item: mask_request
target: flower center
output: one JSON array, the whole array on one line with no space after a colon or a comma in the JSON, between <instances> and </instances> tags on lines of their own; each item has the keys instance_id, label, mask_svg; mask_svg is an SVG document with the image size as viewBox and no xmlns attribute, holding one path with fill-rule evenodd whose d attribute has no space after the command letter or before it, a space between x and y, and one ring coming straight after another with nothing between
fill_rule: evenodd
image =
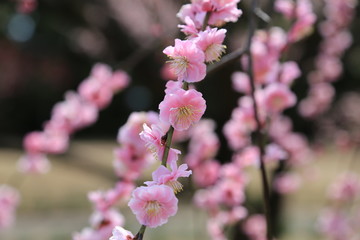
<instances>
[{"instance_id":1,"label":"flower center","mask_svg":"<svg viewBox=\"0 0 360 240\"><path fill-rule=\"evenodd\" d=\"M173 68L177 76L182 76L186 74L186 70L187 70L189 63L185 56L179 56L181 57L176 57L172 60L168 61L171 63L171 68Z\"/></svg>"},{"instance_id":2,"label":"flower center","mask_svg":"<svg viewBox=\"0 0 360 240\"><path fill-rule=\"evenodd\" d=\"M179 181L173 180L171 181L169 181L165 184L168 186L172 188L175 194L176 194L183 190L183 186Z\"/></svg>"},{"instance_id":3,"label":"flower center","mask_svg":"<svg viewBox=\"0 0 360 240\"><path fill-rule=\"evenodd\" d=\"M147 203L145 207L145 210L147 214L147 215L151 216L155 216L158 215L161 209L161 206L159 202L155 201L151 201L147 202Z\"/></svg>"},{"instance_id":4,"label":"flower center","mask_svg":"<svg viewBox=\"0 0 360 240\"><path fill-rule=\"evenodd\" d=\"M225 53L226 46L224 45L214 43L208 46L205 51L206 57L206 62L208 62L219 61L222 54Z\"/></svg>"}]
</instances>

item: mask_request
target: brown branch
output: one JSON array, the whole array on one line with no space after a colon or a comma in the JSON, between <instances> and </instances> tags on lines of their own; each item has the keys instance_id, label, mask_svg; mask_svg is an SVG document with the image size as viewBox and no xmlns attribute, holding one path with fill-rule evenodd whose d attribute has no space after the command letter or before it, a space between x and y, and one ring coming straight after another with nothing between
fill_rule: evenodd
<instances>
[{"instance_id":1,"label":"brown branch","mask_svg":"<svg viewBox=\"0 0 360 240\"><path fill-rule=\"evenodd\" d=\"M259 149L260 153L259 160L260 158L260 171L262 183L262 187L264 206L264 211L266 216L267 230L267 240L272 240L273 234L272 226L271 222L270 199L270 195L269 186L264 160L265 146L264 148L265 141L265 137L262 131L262 125L259 117L258 108L255 95L255 82L253 70L253 59L251 53L251 47L252 39L255 33L257 26L255 11L258 5L258 0L252 0L251 5L250 17L249 22L249 33L247 41L246 50L248 57L248 67L247 72L249 76L251 88L251 96L253 100L253 105L254 117L257 125L255 133L256 139L256 143Z\"/></svg>"}]
</instances>

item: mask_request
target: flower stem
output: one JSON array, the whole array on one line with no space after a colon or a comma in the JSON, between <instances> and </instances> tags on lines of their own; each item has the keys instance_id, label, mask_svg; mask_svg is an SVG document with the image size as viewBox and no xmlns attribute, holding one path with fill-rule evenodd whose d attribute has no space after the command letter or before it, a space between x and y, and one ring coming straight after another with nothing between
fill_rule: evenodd
<instances>
[{"instance_id":1,"label":"flower stem","mask_svg":"<svg viewBox=\"0 0 360 240\"><path fill-rule=\"evenodd\" d=\"M162 160L162 165L166 167L167 161L167 160L171 146L172 138L174 130L174 129L171 125L170 128L167 133L166 135L166 139L164 152Z\"/></svg>"},{"instance_id":2,"label":"flower stem","mask_svg":"<svg viewBox=\"0 0 360 240\"><path fill-rule=\"evenodd\" d=\"M259 149L260 154L259 158L260 162L260 175L261 173L264 207L264 211L266 216L267 230L267 240L272 240L273 234L271 221L270 206L270 197L269 186L264 160L264 148L265 140L264 135L262 131L262 125L259 116L258 112L258 108L255 96L255 81L253 71L253 61L251 53L251 44L257 25L255 18L255 14L254 12L258 5L258 0L252 0L251 5L249 24L249 31L247 43L246 50L248 57L248 73L250 81L251 87L251 96L253 100L253 106L254 116L257 126L255 133L256 139L256 143Z\"/></svg>"},{"instance_id":3,"label":"flower stem","mask_svg":"<svg viewBox=\"0 0 360 240\"><path fill-rule=\"evenodd\" d=\"M135 236L133 240L142 240L146 229L146 226L144 225L142 225L139 231Z\"/></svg>"}]
</instances>

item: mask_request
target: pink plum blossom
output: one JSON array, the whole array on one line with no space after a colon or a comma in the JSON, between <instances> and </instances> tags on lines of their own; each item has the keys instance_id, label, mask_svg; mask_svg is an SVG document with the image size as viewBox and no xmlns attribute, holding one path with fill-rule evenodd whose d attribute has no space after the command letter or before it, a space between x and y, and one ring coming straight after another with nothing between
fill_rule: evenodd
<instances>
[{"instance_id":1,"label":"pink plum blossom","mask_svg":"<svg viewBox=\"0 0 360 240\"><path fill-rule=\"evenodd\" d=\"M218 182L215 188L219 193L219 198L222 202L228 206L236 206L244 202L245 198L245 194L243 189L236 181L226 180L225 180Z\"/></svg>"},{"instance_id":2,"label":"pink plum blossom","mask_svg":"<svg viewBox=\"0 0 360 240\"><path fill-rule=\"evenodd\" d=\"M163 129L158 125L152 125L151 128L146 125L146 123L144 123L143 128L144 130L139 134L141 139L144 141L146 146L149 150L154 156L156 160L162 161L162 159L164 154L165 148L166 135ZM176 149L170 148L168 156L167 163L170 164L177 161L178 157L178 156L181 152L180 151Z\"/></svg>"},{"instance_id":3,"label":"pink plum blossom","mask_svg":"<svg viewBox=\"0 0 360 240\"><path fill-rule=\"evenodd\" d=\"M360 179L358 175L354 173L348 173L340 176L331 186L329 193L331 199L334 200L340 201L349 202L355 199L356 199L356 197L360 196Z\"/></svg>"},{"instance_id":4,"label":"pink plum blossom","mask_svg":"<svg viewBox=\"0 0 360 240\"><path fill-rule=\"evenodd\" d=\"M274 187L276 190L278 192L282 194L287 194L295 192L299 187L301 184L301 180L299 176L293 173L286 173L277 177L274 182Z\"/></svg>"},{"instance_id":5,"label":"pink plum blossom","mask_svg":"<svg viewBox=\"0 0 360 240\"><path fill-rule=\"evenodd\" d=\"M130 77L125 71L119 70L115 70L109 80L106 82L106 86L114 92L116 92L123 89L129 85L130 81Z\"/></svg>"},{"instance_id":6,"label":"pink plum blossom","mask_svg":"<svg viewBox=\"0 0 360 240\"><path fill-rule=\"evenodd\" d=\"M51 166L49 161L45 155L40 153L27 153L21 157L20 158L18 162L18 166L17 166L19 171L25 173L40 173L42 174L46 173L50 170L50 166Z\"/></svg>"},{"instance_id":7,"label":"pink plum blossom","mask_svg":"<svg viewBox=\"0 0 360 240\"><path fill-rule=\"evenodd\" d=\"M274 83L267 86L264 90L264 104L267 110L271 113L277 113L281 112L287 108L294 106L296 102L296 97L293 93L286 85L282 84L278 84Z\"/></svg>"},{"instance_id":8,"label":"pink plum blossom","mask_svg":"<svg viewBox=\"0 0 360 240\"><path fill-rule=\"evenodd\" d=\"M95 229L97 233L97 234L102 237L99 239L108 239L111 235L112 229L116 226L121 225L121 227L124 223L124 219L123 215L116 210L114 209L109 209L105 211L95 211L90 217L90 223L93 229Z\"/></svg>"},{"instance_id":9,"label":"pink plum blossom","mask_svg":"<svg viewBox=\"0 0 360 240\"><path fill-rule=\"evenodd\" d=\"M279 82L283 83L287 85L291 85L293 81L301 75L301 72L297 63L292 61L287 61L289 62L284 62L281 66L281 72L279 78Z\"/></svg>"},{"instance_id":10,"label":"pink plum blossom","mask_svg":"<svg viewBox=\"0 0 360 240\"><path fill-rule=\"evenodd\" d=\"M187 170L188 168L187 164L183 164L178 167L177 168L176 163L172 163L174 164L171 164L171 170L162 165L156 170L152 173L152 177L153 181L148 181L144 183L148 186L159 185L166 185L172 188L173 189L175 194L181 191L182 189L182 185L177 179L180 177L188 177L190 176L192 172L191 170Z\"/></svg>"},{"instance_id":11,"label":"pink plum blossom","mask_svg":"<svg viewBox=\"0 0 360 240\"><path fill-rule=\"evenodd\" d=\"M243 226L243 228L246 234L253 240L266 240L266 221L264 216L259 214L254 214L256 215L253 215L248 218Z\"/></svg>"},{"instance_id":12,"label":"pink plum blossom","mask_svg":"<svg viewBox=\"0 0 360 240\"><path fill-rule=\"evenodd\" d=\"M193 180L196 184L197 185L201 187L205 187L213 185L217 180L219 178L220 168L221 167L218 161L214 160L206 160L205 162L197 166L193 169L194 171Z\"/></svg>"},{"instance_id":13,"label":"pink plum blossom","mask_svg":"<svg viewBox=\"0 0 360 240\"><path fill-rule=\"evenodd\" d=\"M129 231L119 226L117 226L113 229L112 233L112 237L108 240L132 240L134 237L134 235Z\"/></svg>"},{"instance_id":14,"label":"pink plum blossom","mask_svg":"<svg viewBox=\"0 0 360 240\"><path fill-rule=\"evenodd\" d=\"M159 117L158 113L151 111L147 112L134 112L130 114L127 121L119 130L117 137L117 141L121 144L129 144L134 147L136 151L140 153L146 151L144 144L139 135L143 128L143 124L146 123L149 127L153 124L159 125L160 123ZM166 124L160 128L166 129Z\"/></svg>"},{"instance_id":15,"label":"pink plum blossom","mask_svg":"<svg viewBox=\"0 0 360 240\"><path fill-rule=\"evenodd\" d=\"M159 104L160 114L160 118L164 123L169 123L173 126L175 130L182 131L187 129L193 124L199 121L204 113L206 108L206 104L204 99L201 93L193 89L187 90L180 89L174 93L166 94L164 100Z\"/></svg>"},{"instance_id":16,"label":"pink plum blossom","mask_svg":"<svg viewBox=\"0 0 360 240\"><path fill-rule=\"evenodd\" d=\"M52 117L50 122L56 122L63 125L67 130L68 133L72 133L73 131L84 127L90 125L96 121L98 116L98 110L95 105L86 101L78 94L70 91L65 94L65 100L56 104L53 108L52 113Z\"/></svg>"},{"instance_id":17,"label":"pink plum blossom","mask_svg":"<svg viewBox=\"0 0 360 240\"><path fill-rule=\"evenodd\" d=\"M101 109L106 107L111 102L113 95L113 93L110 88L104 87L104 83L93 77L89 77L89 78L83 81L80 85L78 89L78 91L81 97Z\"/></svg>"},{"instance_id":18,"label":"pink plum blossom","mask_svg":"<svg viewBox=\"0 0 360 240\"><path fill-rule=\"evenodd\" d=\"M114 188L107 191L106 192L102 191L93 191L88 193L88 197L89 199L94 205L97 210L103 212L107 211L112 206L117 203L117 200L130 198L131 192L132 192L134 188L134 184L130 182L123 181L119 181Z\"/></svg>"},{"instance_id":19,"label":"pink plum blossom","mask_svg":"<svg viewBox=\"0 0 360 240\"><path fill-rule=\"evenodd\" d=\"M144 171L146 167L148 167L151 162L153 162L153 158L151 154L149 154L145 151L139 152L133 145L129 144L124 144L119 148L115 149L114 153L115 157L113 164L117 175L128 180L133 180L137 178Z\"/></svg>"},{"instance_id":20,"label":"pink plum blossom","mask_svg":"<svg viewBox=\"0 0 360 240\"><path fill-rule=\"evenodd\" d=\"M148 227L153 228L160 226L164 224L168 221L168 218L175 215L179 206L177 206L178 200L176 197L172 188L168 186L164 185L154 185L152 186L144 187L144 186L136 188L132 193L132 197L128 205L136 216L139 223Z\"/></svg>"},{"instance_id":21,"label":"pink plum blossom","mask_svg":"<svg viewBox=\"0 0 360 240\"><path fill-rule=\"evenodd\" d=\"M175 43L174 47L170 46L164 49L163 53L167 55L170 59L171 66L174 70L178 80L181 81L183 80L189 82L196 82L200 81L204 79L206 74L205 55L203 51L196 45L194 41L190 40L183 40L175 39Z\"/></svg>"},{"instance_id":22,"label":"pink plum blossom","mask_svg":"<svg viewBox=\"0 0 360 240\"><path fill-rule=\"evenodd\" d=\"M250 80L248 76L248 75L242 72L234 72L231 77L232 79L232 83L234 90L235 90L241 93L250 94L251 90Z\"/></svg>"},{"instance_id":23,"label":"pink plum blossom","mask_svg":"<svg viewBox=\"0 0 360 240\"><path fill-rule=\"evenodd\" d=\"M205 54L205 61L208 62L219 61L222 54L225 52L226 46L222 44L224 40L226 32L226 31L227 30L223 29L218 30L217 28L208 28L207 30L199 32L198 36L195 40L195 41L197 45Z\"/></svg>"},{"instance_id":24,"label":"pink plum blossom","mask_svg":"<svg viewBox=\"0 0 360 240\"><path fill-rule=\"evenodd\" d=\"M15 219L15 214L18 203L19 205L20 198L19 194L17 190L7 185L2 184L1 186L0 184L0 229L6 228L11 226L14 223Z\"/></svg>"}]
</instances>

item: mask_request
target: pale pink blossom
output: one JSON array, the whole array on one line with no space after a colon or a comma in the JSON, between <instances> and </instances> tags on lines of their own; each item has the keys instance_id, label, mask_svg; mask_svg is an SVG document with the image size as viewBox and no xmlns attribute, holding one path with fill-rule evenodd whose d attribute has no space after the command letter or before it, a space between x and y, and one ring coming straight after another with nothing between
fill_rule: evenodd
<instances>
[{"instance_id":1,"label":"pale pink blossom","mask_svg":"<svg viewBox=\"0 0 360 240\"><path fill-rule=\"evenodd\" d=\"M159 117L158 113L151 111L147 112L134 112L130 114L127 121L119 130L117 137L117 141L121 144L129 144L135 148L136 152L141 153L146 152L146 148L144 144L139 135L143 128L144 123L151 126L153 124L159 125L164 123L160 123ZM162 128L162 129L166 129L165 124Z\"/></svg>"},{"instance_id":2,"label":"pale pink blossom","mask_svg":"<svg viewBox=\"0 0 360 240\"><path fill-rule=\"evenodd\" d=\"M146 167L148 167L151 162L153 162L153 158L152 155L147 153L147 151L138 151L133 145L129 144L124 144L119 148L115 149L114 153L115 157L114 162L113 162L116 174L120 177L122 177L128 180L133 180L137 178L144 171Z\"/></svg>"},{"instance_id":3,"label":"pale pink blossom","mask_svg":"<svg viewBox=\"0 0 360 240\"><path fill-rule=\"evenodd\" d=\"M280 84L275 83L268 85L264 90L263 95L264 93L264 104L266 108L267 111L271 113L279 113L286 109L287 108L294 106L296 102L296 97L289 88L289 87L283 84Z\"/></svg>"},{"instance_id":4,"label":"pale pink blossom","mask_svg":"<svg viewBox=\"0 0 360 240\"><path fill-rule=\"evenodd\" d=\"M163 53L165 53L170 59L171 66L174 70L177 76L177 80L181 81L183 80L189 82L196 82L200 81L204 79L206 74L205 55L203 51L197 47L194 41L190 40L183 40L175 39L175 43L174 47L170 46L164 49Z\"/></svg>"},{"instance_id":5,"label":"pale pink blossom","mask_svg":"<svg viewBox=\"0 0 360 240\"><path fill-rule=\"evenodd\" d=\"M27 153L21 157L20 158L17 164L17 167L20 172L25 173L39 173L43 174L48 172L49 171L51 166L49 161L45 155L40 153Z\"/></svg>"},{"instance_id":6,"label":"pale pink blossom","mask_svg":"<svg viewBox=\"0 0 360 240\"><path fill-rule=\"evenodd\" d=\"M286 17L290 19L294 17L294 6L295 4L293 0L276 0L274 6L275 10L281 13Z\"/></svg>"},{"instance_id":7,"label":"pale pink blossom","mask_svg":"<svg viewBox=\"0 0 360 240\"><path fill-rule=\"evenodd\" d=\"M129 231L125 229L120 226L117 226L113 229L112 233L112 237L108 240L132 240L134 237L134 235Z\"/></svg>"},{"instance_id":8,"label":"pale pink blossom","mask_svg":"<svg viewBox=\"0 0 360 240\"><path fill-rule=\"evenodd\" d=\"M231 77L232 79L232 85L235 90L241 93L250 94L251 90L250 80L247 74L242 72L234 72Z\"/></svg>"},{"instance_id":9,"label":"pale pink blossom","mask_svg":"<svg viewBox=\"0 0 360 240\"><path fill-rule=\"evenodd\" d=\"M199 134L193 135L190 141L189 146L189 152L198 156L198 158L203 159L207 159L215 157L216 154L220 146L220 142L216 134L212 132L208 132L200 135Z\"/></svg>"},{"instance_id":10,"label":"pale pink blossom","mask_svg":"<svg viewBox=\"0 0 360 240\"><path fill-rule=\"evenodd\" d=\"M171 80L166 83L165 93L168 94L173 93L180 89L182 89L183 82L179 81L171 81Z\"/></svg>"},{"instance_id":11,"label":"pale pink blossom","mask_svg":"<svg viewBox=\"0 0 360 240\"><path fill-rule=\"evenodd\" d=\"M349 221L350 220L346 213L340 210L336 209L325 209L321 214L318 220L318 224L319 230L331 239L336 240L351 239L350 236L351 232L352 232Z\"/></svg>"},{"instance_id":12,"label":"pale pink blossom","mask_svg":"<svg viewBox=\"0 0 360 240\"><path fill-rule=\"evenodd\" d=\"M300 0L302 1L298 1L296 8L296 15L297 20L289 31L288 36L288 40L291 42L295 42L300 40L309 34L313 30L313 26L316 20L316 16L313 12L312 9L312 5L310 1L308 0Z\"/></svg>"},{"instance_id":13,"label":"pale pink blossom","mask_svg":"<svg viewBox=\"0 0 360 240\"><path fill-rule=\"evenodd\" d=\"M160 118L163 122L171 124L174 128L176 130L180 131L188 129L191 125L199 121L204 113L206 108L206 104L204 99L201 93L193 89L187 90L180 89L174 93L166 94L164 100L159 104L160 114Z\"/></svg>"},{"instance_id":14,"label":"pale pink blossom","mask_svg":"<svg viewBox=\"0 0 360 240\"><path fill-rule=\"evenodd\" d=\"M276 162L280 160L285 160L288 158L288 154L282 147L277 144L273 143L269 143L265 148L265 153L264 158L265 162Z\"/></svg>"},{"instance_id":15,"label":"pale pink blossom","mask_svg":"<svg viewBox=\"0 0 360 240\"><path fill-rule=\"evenodd\" d=\"M278 192L282 194L289 194L295 192L299 188L301 184L301 180L299 176L293 173L286 173L279 176L277 176L274 182L274 187L276 190Z\"/></svg>"},{"instance_id":16,"label":"pale pink blossom","mask_svg":"<svg viewBox=\"0 0 360 240\"><path fill-rule=\"evenodd\" d=\"M112 231L112 229L116 226L122 226L124 223L124 219L123 215L116 210L114 209L109 209L105 211L95 211L90 217L90 223L92 227L96 232L99 237L99 239L106 239L110 238Z\"/></svg>"},{"instance_id":17,"label":"pale pink blossom","mask_svg":"<svg viewBox=\"0 0 360 240\"><path fill-rule=\"evenodd\" d=\"M108 210L120 200L125 200L129 198L134 188L134 184L130 182L123 181L119 181L114 188L107 191L93 191L88 193L88 197L89 199L94 205L97 210L103 212Z\"/></svg>"},{"instance_id":18,"label":"pale pink blossom","mask_svg":"<svg viewBox=\"0 0 360 240\"><path fill-rule=\"evenodd\" d=\"M224 232L224 227L222 222L218 221L217 220L217 219L212 218L208 220L207 225L207 230L209 234L210 235L212 240L225 240L227 239Z\"/></svg>"},{"instance_id":19,"label":"pale pink blossom","mask_svg":"<svg viewBox=\"0 0 360 240\"><path fill-rule=\"evenodd\" d=\"M107 87L104 87L104 83L93 77L89 77L82 82L79 87L78 90L79 93L82 98L98 107L100 109L102 109L106 107L111 102L113 95L113 93L111 89Z\"/></svg>"},{"instance_id":20,"label":"pale pink blossom","mask_svg":"<svg viewBox=\"0 0 360 240\"><path fill-rule=\"evenodd\" d=\"M232 181L237 183L239 187L239 188L243 188L248 182L248 178L242 168L239 168L234 162L230 162L230 163L223 164L221 167L220 174L220 178Z\"/></svg>"},{"instance_id":21,"label":"pale pink blossom","mask_svg":"<svg viewBox=\"0 0 360 240\"><path fill-rule=\"evenodd\" d=\"M233 160L238 167L242 168L252 166L260 166L259 150L258 147L254 146L247 146L246 148L234 155Z\"/></svg>"},{"instance_id":22,"label":"pale pink blossom","mask_svg":"<svg viewBox=\"0 0 360 240\"><path fill-rule=\"evenodd\" d=\"M279 115L272 118L269 125L269 131L268 131L270 136L275 139L279 139L290 132L291 132L293 125L292 127L292 122L288 117L281 115Z\"/></svg>"},{"instance_id":23,"label":"pale pink blossom","mask_svg":"<svg viewBox=\"0 0 360 240\"><path fill-rule=\"evenodd\" d=\"M9 227L14 223L16 210L20 200L20 196L18 191L15 189L7 185L2 184L1 186L0 184L0 229L8 228Z\"/></svg>"},{"instance_id":24,"label":"pale pink blossom","mask_svg":"<svg viewBox=\"0 0 360 240\"><path fill-rule=\"evenodd\" d=\"M184 21L185 25L178 25L182 32L189 36L190 39L198 36L199 30L196 26L193 20L188 16L187 15L184 19Z\"/></svg>"},{"instance_id":25,"label":"pale pink blossom","mask_svg":"<svg viewBox=\"0 0 360 240\"><path fill-rule=\"evenodd\" d=\"M228 143L233 150L237 150L242 148L250 143L249 134L241 123L235 120L232 119L224 124L223 132L227 139Z\"/></svg>"},{"instance_id":26,"label":"pale pink blossom","mask_svg":"<svg viewBox=\"0 0 360 240\"><path fill-rule=\"evenodd\" d=\"M119 70L115 70L112 75L106 83L106 87L110 89L114 92L120 91L121 90L128 86L130 82L130 77L125 71Z\"/></svg>"},{"instance_id":27,"label":"pale pink blossom","mask_svg":"<svg viewBox=\"0 0 360 240\"><path fill-rule=\"evenodd\" d=\"M96 106L86 101L78 94L70 91L71 92L66 92L65 96L65 100L54 105L52 112L52 116L50 122L51 122L50 126L54 121L58 125L62 125L66 129L68 133L72 133L73 131L84 127L93 124L97 120L98 114L98 110Z\"/></svg>"},{"instance_id":28,"label":"pale pink blossom","mask_svg":"<svg viewBox=\"0 0 360 240\"><path fill-rule=\"evenodd\" d=\"M97 81L104 83L112 76L112 71L110 66L106 64L102 63L97 63L92 67L91 71L90 76L94 77Z\"/></svg>"},{"instance_id":29,"label":"pale pink blossom","mask_svg":"<svg viewBox=\"0 0 360 240\"><path fill-rule=\"evenodd\" d=\"M197 190L194 196L194 202L199 208L210 209L214 209L214 210L218 208L219 196L219 192L215 191L217 190L213 188L207 188L205 189L201 189Z\"/></svg>"},{"instance_id":30,"label":"pale pink blossom","mask_svg":"<svg viewBox=\"0 0 360 240\"><path fill-rule=\"evenodd\" d=\"M218 161L214 160L210 159L212 160L207 160L197 166L193 169L194 173L193 176L193 180L196 184L197 185L201 187L205 187L213 185L217 180L219 178L220 168L221 166Z\"/></svg>"},{"instance_id":31,"label":"pale pink blossom","mask_svg":"<svg viewBox=\"0 0 360 240\"><path fill-rule=\"evenodd\" d=\"M291 85L295 79L296 79L301 76L301 72L297 63L293 61L288 61L281 64L281 72L279 78L279 82L280 82L287 85Z\"/></svg>"},{"instance_id":32,"label":"pale pink blossom","mask_svg":"<svg viewBox=\"0 0 360 240\"><path fill-rule=\"evenodd\" d=\"M162 161L165 149L166 135L164 130L158 125L152 125L151 128L146 125L146 123L144 123L143 128L144 129L139 135L141 139L145 142L145 145L154 156L156 160ZM180 151L176 149L170 148L167 160L166 160L168 164L170 164L177 161L178 157L178 156L181 152Z\"/></svg>"},{"instance_id":33,"label":"pale pink blossom","mask_svg":"<svg viewBox=\"0 0 360 240\"><path fill-rule=\"evenodd\" d=\"M244 190L241 186L240 187L238 182L230 180L225 180L218 182L215 187L216 191L220 192L219 193L219 197L220 201L228 206L236 206L244 202L245 198L245 195Z\"/></svg>"},{"instance_id":34,"label":"pale pink blossom","mask_svg":"<svg viewBox=\"0 0 360 240\"><path fill-rule=\"evenodd\" d=\"M224 40L226 32L226 31L227 30L223 29L218 30L217 28L208 28L207 30L199 32L198 37L194 39L197 45L205 54L205 61L208 62L219 61L222 54L225 52L226 46L222 44Z\"/></svg>"},{"instance_id":35,"label":"pale pink blossom","mask_svg":"<svg viewBox=\"0 0 360 240\"><path fill-rule=\"evenodd\" d=\"M178 180L179 177L188 177L192 174L192 170L187 170L188 168L187 164L183 164L178 167L176 166L176 162L174 162L171 166L171 170L162 165L152 173L152 177L153 181L147 181L144 183L148 186L159 185L166 185L172 188L175 194L181 191L182 189L182 185Z\"/></svg>"},{"instance_id":36,"label":"pale pink blossom","mask_svg":"<svg viewBox=\"0 0 360 240\"><path fill-rule=\"evenodd\" d=\"M246 221L243 226L243 228L246 234L253 240L266 240L266 221L264 216L259 214L255 214L255 215L250 216Z\"/></svg>"},{"instance_id":37,"label":"pale pink blossom","mask_svg":"<svg viewBox=\"0 0 360 240\"><path fill-rule=\"evenodd\" d=\"M153 228L160 226L164 224L168 221L168 218L175 215L177 211L178 207L178 200L176 197L172 188L168 186L164 185L155 185L146 187L142 186L135 189L132 194L132 197L128 205L136 216L139 223L148 227Z\"/></svg>"},{"instance_id":38,"label":"pale pink blossom","mask_svg":"<svg viewBox=\"0 0 360 240\"><path fill-rule=\"evenodd\" d=\"M329 195L332 200L348 202L352 201L356 199L356 197L360 196L360 179L358 175L354 173L345 173L347 174L343 174L339 177L336 180L331 186L329 190Z\"/></svg>"},{"instance_id":39,"label":"pale pink blossom","mask_svg":"<svg viewBox=\"0 0 360 240\"><path fill-rule=\"evenodd\" d=\"M236 22L242 14L241 10L237 8L237 3L241 0L225 0L227 1L221 0L193 0L191 4L187 4L182 6L182 7L177 15L181 20L181 21L185 22L186 17L190 17L197 29L201 29L204 23L205 17L207 12L211 13L208 23L210 25L219 27L228 22Z\"/></svg>"},{"instance_id":40,"label":"pale pink blossom","mask_svg":"<svg viewBox=\"0 0 360 240\"><path fill-rule=\"evenodd\" d=\"M62 153L67 150L68 146L68 135L65 134L60 132L32 132L27 134L24 138L24 144L23 144L26 151L32 154L41 153Z\"/></svg>"}]
</instances>

